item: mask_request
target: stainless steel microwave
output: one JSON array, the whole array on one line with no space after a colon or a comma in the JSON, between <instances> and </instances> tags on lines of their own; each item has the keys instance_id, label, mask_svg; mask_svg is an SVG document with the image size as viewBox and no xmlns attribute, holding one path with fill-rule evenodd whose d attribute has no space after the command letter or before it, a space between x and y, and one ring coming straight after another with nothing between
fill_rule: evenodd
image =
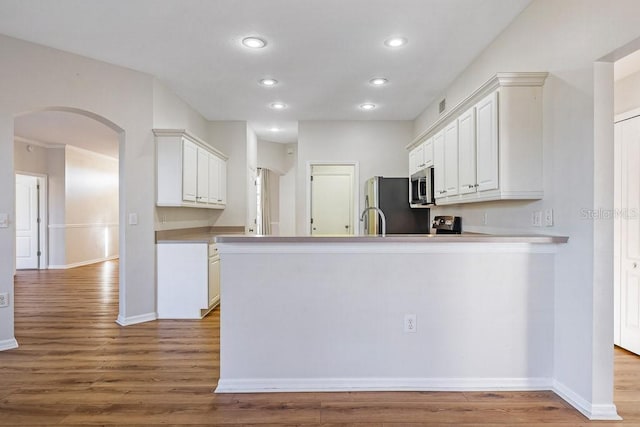
<instances>
[{"instance_id":1,"label":"stainless steel microwave","mask_svg":"<svg viewBox=\"0 0 640 427\"><path fill-rule=\"evenodd\" d=\"M413 206L426 206L435 204L434 191L434 173L433 166L422 170L412 175L410 181L410 204Z\"/></svg>"}]
</instances>

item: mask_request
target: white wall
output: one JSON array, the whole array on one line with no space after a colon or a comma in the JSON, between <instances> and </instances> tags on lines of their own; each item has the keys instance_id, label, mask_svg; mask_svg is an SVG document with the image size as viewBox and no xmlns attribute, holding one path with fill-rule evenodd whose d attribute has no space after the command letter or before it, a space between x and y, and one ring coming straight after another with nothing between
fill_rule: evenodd
<instances>
[{"instance_id":1,"label":"white wall","mask_svg":"<svg viewBox=\"0 0 640 427\"><path fill-rule=\"evenodd\" d=\"M208 121L200 114L178 96L172 92L160 80L153 78L153 124L154 128L163 129L184 129L208 142L206 138L208 131Z\"/></svg>"},{"instance_id":2,"label":"white wall","mask_svg":"<svg viewBox=\"0 0 640 427\"><path fill-rule=\"evenodd\" d=\"M299 126L299 135L297 156L296 205L296 228L298 234L308 234L308 228L306 223L307 197L308 186L306 182L307 162L339 162L350 161L359 162L359 175L360 207L356 207L359 212L364 203L364 182L373 176L404 177L408 176L408 157L404 147L412 138L412 121L300 121Z\"/></svg>"},{"instance_id":3,"label":"white wall","mask_svg":"<svg viewBox=\"0 0 640 427\"><path fill-rule=\"evenodd\" d=\"M489 231L504 230L524 230L569 235L569 244L558 253L556 275L555 374L557 382L587 402L605 407L612 402L612 313L610 327L604 325L594 326L595 319L603 317L594 312L595 298L609 300L603 307L612 306L611 280L603 283L594 279L594 223L583 218L583 210L603 207L594 205L595 186L594 147L594 62L640 36L637 17L640 12L640 3L634 0L618 1L613 4L596 0L536 0L462 73L446 91L447 105L455 105L498 71L548 71L550 75L543 90L544 150L544 200L535 202L491 203L450 207L432 210L434 215L444 212L460 214L463 218L463 228ZM529 226L532 211L553 207L555 227L534 230ZM418 134L437 118L437 106L434 102L415 120L414 135ZM612 175L612 165L606 164L604 177L609 180ZM489 227L482 227L481 219L484 212L488 215ZM610 265L611 259L596 260Z\"/></svg>"},{"instance_id":4,"label":"white wall","mask_svg":"<svg viewBox=\"0 0 640 427\"><path fill-rule=\"evenodd\" d=\"M614 88L615 108L614 110L615 114L620 114L640 107L640 71L639 71L615 82Z\"/></svg>"},{"instance_id":5,"label":"white wall","mask_svg":"<svg viewBox=\"0 0 640 427\"><path fill-rule=\"evenodd\" d=\"M288 171L287 164L287 144L276 143L259 139L257 141L257 167L261 168L265 168L275 172L281 175Z\"/></svg>"},{"instance_id":6,"label":"white wall","mask_svg":"<svg viewBox=\"0 0 640 427\"><path fill-rule=\"evenodd\" d=\"M84 264L118 256L119 215L118 186L118 160L67 145L65 167L65 222L61 224L50 223L50 225L64 227L66 238L65 258L63 266L71 266Z\"/></svg>"},{"instance_id":7,"label":"white wall","mask_svg":"<svg viewBox=\"0 0 640 427\"><path fill-rule=\"evenodd\" d=\"M229 157L227 164L227 206L215 220L214 225L219 226L245 226L247 203L247 182L246 178L247 160L247 125L245 121L210 121L208 125L208 135L206 139L213 146L217 148Z\"/></svg>"},{"instance_id":8,"label":"white wall","mask_svg":"<svg viewBox=\"0 0 640 427\"><path fill-rule=\"evenodd\" d=\"M46 108L67 107L100 120L118 132L123 143L120 147L120 205L122 209L121 224L127 213L138 213L138 224L121 228L120 251L121 259L119 320L123 323L152 319L155 312L154 196L154 151L152 130L153 124L153 79L148 75L86 58L3 36L0 36L0 55L3 65L0 69L0 147L0 187L8 190L0 192L0 211L10 214L10 226L0 230L0 252L8 256L0 257L0 292L13 293L13 271L15 226L13 220L15 211L14 166L14 119L16 115ZM0 345L14 340L14 315L12 307L0 309Z\"/></svg>"}]
</instances>

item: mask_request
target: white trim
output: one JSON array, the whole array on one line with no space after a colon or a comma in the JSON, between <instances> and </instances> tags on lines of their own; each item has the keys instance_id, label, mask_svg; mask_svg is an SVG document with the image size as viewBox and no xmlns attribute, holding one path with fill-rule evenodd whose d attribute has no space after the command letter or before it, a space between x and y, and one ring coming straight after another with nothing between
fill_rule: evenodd
<instances>
[{"instance_id":1,"label":"white trim","mask_svg":"<svg viewBox=\"0 0 640 427\"><path fill-rule=\"evenodd\" d=\"M96 228L109 227L114 228L112 227L117 227L120 225L117 223L79 223L77 224L49 224L47 228L54 229L58 229L81 228Z\"/></svg>"},{"instance_id":2,"label":"white trim","mask_svg":"<svg viewBox=\"0 0 640 427\"><path fill-rule=\"evenodd\" d=\"M126 317L119 313L116 323L122 326L128 326L140 323L146 322L153 321L157 320L157 313L153 312L152 313L148 313L134 316Z\"/></svg>"},{"instance_id":3,"label":"white trim","mask_svg":"<svg viewBox=\"0 0 640 427\"><path fill-rule=\"evenodd\" d=\"M556 253L558 244L552 243L535 243L453 242L420 242L416 243L400 242L382 242L378 244L369 240L358 243L347 242L343 243L328 242L306 243L301 242L287 243L216 243L221 256L229 254L344 254L426 254L503 253Z\"/></svg>"},{"instance_id":4,"label":"white trim","mask_svg":"<svg viewBox=\"0 0 640 427\"><path fill-rule=\"evenodd\" d=\"M284 379L274 378L270 379L259 378L255 379L220 379L214 393L244 393L267 392L324 392L347 391L536 391L552 389L552 379L548 378L294 378Z\"/></svg>"},{"instance_id":5,"label":"white trim","mask_svg":"<svg viewBox=\"0 0 640 427\"><path fill-rule=\"evenodd\" d=\"M461 101L450 110L441 115L434 123L416 137L405 148L410 150L421 143L425 139L434 134L446 125L450 119L457 114L461 113L477 101L500 87L507 87L520 86L525 87L542 86L548 76L548 72L501 72L497 73L466 98Z\"/></svg>"},{"instance_id":6,"label":"white trim","mask_svg":"<svg viewBox=\"0 0 640 427\"><path fill-rule=\"evenodd\" d=\"M562 383L554 379L553 384L552 391L584 415L591 420L623 420L617 413L617 409L615 404L592 404L572 390Z\"/></svg>"},{"instance_id":7,"label":"white trim","mask_svg":"<svg viewBox=\"0 0 640 427\"><path fill-rule=\"evenodd\" d=\"M101 262L117 259L119 258L119 255L113 255L113 256L95 259L78 262L70 264L60 265L49 265L48 268L51 269L68 269L83 266L89 265Z\"/></svg>"},{"instance_id":8,"label":"white trim","mask_svg":"<svg viewBox=\"0 0 640 427\"><path fill-rule=\"evenodd\" d=\"M9 339L0 341L0 351L4 351L12 349L18 348L18 343L16 339L13 338Z\"/></svg>"},{"instance_id":9,"label":"white trim","mask_svg":"<svg viewBox=\"0 0 640 427\"><path fill-rule=\"evenodd\" d=\"M311 215L311 170L313 165L322 166L329 166L333 165L338 166L354 166L353 197L353 219L353 235L359 235L360 233L359 219L360 205L360 189L359 166L359 161L306 161L306 172L305 181L306 185L305 226L305 235L311 235L310 225Z\"/></svg>"}]
</instances>

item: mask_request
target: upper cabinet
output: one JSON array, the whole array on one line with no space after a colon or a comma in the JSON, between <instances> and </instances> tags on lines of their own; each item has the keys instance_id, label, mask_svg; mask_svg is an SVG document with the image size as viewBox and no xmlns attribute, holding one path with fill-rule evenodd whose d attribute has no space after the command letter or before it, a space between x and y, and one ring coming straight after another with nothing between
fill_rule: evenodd
<instances>
[{"instance_id":1,"label":"upper cabinet","mask_svg":"<svg viewBox=\"0 0 640 427\"><path fill-rule=\"evenodd\" d=\"M154 129L157 165L156 170L157 194L156 202L157 206L175 206L223 209L226 204L226 165L227 157L198 138L183 130L177 129Z\"/></svg>"},{"instance_id":2,"label":"upper cabinet","mask_svg":"<svg viewBox=\"0 0 640 427\"><path fill-rule=\"evenodd\" d=\"M542 87L548 73L499 73L443 116L409 145L410 155L419 147L423 147L431 140L434 171L434 190L437 205L511 199L543 199L542 110Z\"/></svg>"},{"instance_id":3,"label":"upper cabinet","mask_svg":"<svg viewBox=\"0 0 640 427\"><path fill-rule=\"evenodd\" d=\"M415 174L426 168L433 166L433 137L428 139L411 150L409 154L409 174L410 176Z\"/></svg>"}]
</instances>

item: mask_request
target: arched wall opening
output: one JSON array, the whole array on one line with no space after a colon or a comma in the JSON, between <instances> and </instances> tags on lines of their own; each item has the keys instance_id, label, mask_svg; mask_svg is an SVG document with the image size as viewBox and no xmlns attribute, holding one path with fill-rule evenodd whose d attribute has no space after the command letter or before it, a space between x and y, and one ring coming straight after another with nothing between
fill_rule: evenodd
<instances>
[{"instance_id":1,"label":"arched wall opening","mask_svg":"<svg viewBox=\"0 0 640 427\"><path fill-rule=\"evenodd\" d=\"M41 265L47 268L72 268L119 257L119 312L123 313L126 292L124 247L126 243L125 202L123 187L125 166L125 130L107 118L87 110L62 106L50 106L19 113L14 116L14 149L15 172L44 176L49 188L53 187L57 194L48 193L46 218L51 218L44 241L47 245ZM18 253L18 243L13 251Z\"/></svg>"}]
</instances>

